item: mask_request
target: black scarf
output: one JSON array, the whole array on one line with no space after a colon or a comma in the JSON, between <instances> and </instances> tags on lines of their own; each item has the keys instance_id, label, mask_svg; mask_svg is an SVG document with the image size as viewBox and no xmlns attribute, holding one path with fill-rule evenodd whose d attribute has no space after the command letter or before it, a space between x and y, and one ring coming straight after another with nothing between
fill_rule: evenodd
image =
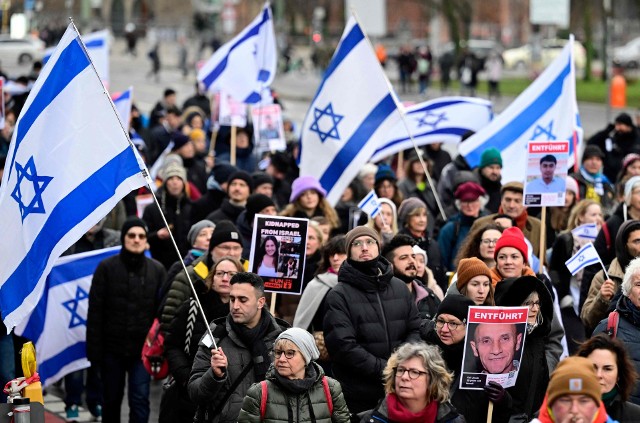
<instances>
[{"instance_id":1,"label":"black scarf","mask_svg":"<svg viewBox=\"0 0 640 423\"><path fill-rule=\"evenodd\" d=\"M229 317L229 322L232 329L242 342L250 349L253 359L254 367L255 381L259 381L264 380L267 371L271 363L271 358L269 355L269 350L265 344L264 340L269 330L271 322L271 317L263 307L260 322L253 328L249 329L245 325L235 323L231 317Z\"/></svg>"},{"instance_id":2,"label":"black scarf","mask_svg":"<svg viewBox=\"0 0 640 423\"><path fill-rule=\"evenodd\" d=\"M366 275L371 276L378 276L379 272L378 263L379 256L369 261L356 261L349 258L347 260L350 265L358 271Z\"/></svg>"},{"instance_id":3,"label":"black scarf","mask_svg":"<svg viewBox=\"0 0 640 423\"><path fill-rule=\"evenodd\" d=\"M278 385L282 387L284 390L296 395L299 395L303 393L308 392L311 387L315 382L317 377L317 373L312 363L306 366L305 375L303 379L289 379L282 376L276 371L274 372L276 381Z\"/></svg>"},{"instance_id":4,"label":"black scarf","mask_svg":"<svg viewBox=\"0 0 640 423\"><path fill-rule=\"evenodd\" d=\"M129 273L143 274L141 271L146 263L144 253L138 254L133 253L122 247L120 251L120 257Z\"/></svg>"}]
</instances>

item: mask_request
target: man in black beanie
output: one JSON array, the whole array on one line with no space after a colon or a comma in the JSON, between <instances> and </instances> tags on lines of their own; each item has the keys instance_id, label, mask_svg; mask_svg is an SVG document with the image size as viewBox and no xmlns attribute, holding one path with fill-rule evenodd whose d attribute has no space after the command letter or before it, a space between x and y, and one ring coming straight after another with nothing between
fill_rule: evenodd
<instances>
[{"instance_id":1,"label":"man in black beanie","mask_svg":"<svg viewBox=\"0 0 640 423\"><path fill-rule=\"evenodd\" d=\"M358 226L347 233L345 240L348 259L342 264L338 276L339 284L326 295L324 326L325 344L332 359L334 376L340 381L349 410L354 414L374 408L383 395L382 372L393 350L402 343L419 339L420 320L416 306L404 282L394 277L391 264L380 253L380 238L377 232L368 227Z\"/></svg>"},{"instance_id":2,"label":"man in black beanie","mask_svg":"<svg viewBox=\"0 0 640 423\"><path fill-rule=\"evenodd\" d=\"M251 177L247 172L241 171L237 171L230 175L227 181L227 196L221 204L220 208L208 215L207 219L216 224L223 220L229 220L234 223L245 208L247 200L253 189L253 181Z\"/></svg>"},{"instance_id":3,"label":"man in black beanie","mask_svg":"<svg viewBox=\"0 0 640 423\"><path fill-rule=\"evenodd\" d=\"M101 369L104 401L102 410L104 421L119 421L125 381L128 376L130 421L145 422L149 420L149 390L150 378L141 361L142 346L159 304L157 293L166 276L166 271L161 263L144 255L147 248L147 225L140 219L131 216L124 223L121 231L122 247L119 255L108 258L101 262L94 273L90 292L87 322L87 357L91 363Z\"/></svg>"},{"instance_id":4,"label":"man in black beanie","mask_svg":"<svg viewBox=\"0 0 640 423\"><path fill-rule=\"evenodd\" d=\"M609 124L606 128L589 138L586 145L597 145L604 154L604 168L603 173L608 178L611 183L615 183L619 172L622 166L622 161L627 154L634 153L640 153L640 134L631 117L626 113L621 113L615 118L614 123Z\"/></svg>"}]
</instances>

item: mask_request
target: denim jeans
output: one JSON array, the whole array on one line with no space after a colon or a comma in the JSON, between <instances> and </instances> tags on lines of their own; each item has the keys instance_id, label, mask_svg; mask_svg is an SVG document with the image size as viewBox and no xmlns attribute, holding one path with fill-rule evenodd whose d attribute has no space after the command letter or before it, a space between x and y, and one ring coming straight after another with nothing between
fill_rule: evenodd
<instances>
[{"instance_id":1,"label":"denim jeans","mask_svg":"<svg viewBox=\"0 0 640 423\"><path fill-rule=\"evenodd\" d=\"M149 400L150 378L143 365L140 357L125 357L106 352L101 367L104 400L103 407L103 423L120 423L121 405L124 394L125 380L128 386L129 423L147 423L149 418L150 410Z\"/></svg>"},{"instance_id":2,"label":"denim jeans","mask_svg":"<svg viewBox=\"0 0 640 423\"><path fill-rule=\"evenodd\" d=\"M16 377L15 372L15 355L13 339L13 334L6 335L6 331L0 331L0 402L6 403L8 397L3 393L3 389L6 383Z\"/></svg>"},{"instance_id":3,"label":"denim jeans","mask_svg":"<svg viewBox=\"0 0 640 423\"><path fill-rule=\"evenodd\" d=\"M64 382L66 395L64 401L67 408L73 405L82 405L82 396L83 390L86 390L86 402L90 410L93 409L98 405L102 405L102 389L99 371L96 366L92 366L87 369L75 371L65 376ZM84 375L86 371L86 385L85 387Z\"/></svg>"}]
</instances>

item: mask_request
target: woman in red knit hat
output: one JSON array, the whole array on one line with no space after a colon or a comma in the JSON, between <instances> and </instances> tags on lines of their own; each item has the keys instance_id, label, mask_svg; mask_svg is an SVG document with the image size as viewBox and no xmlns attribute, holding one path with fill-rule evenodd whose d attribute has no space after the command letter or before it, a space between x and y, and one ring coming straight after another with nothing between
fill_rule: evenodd
<instances>
[{"instance_id":1,"label":"woman in red knit hat","mask_svg":"<svg viewBox=\"0 0 640 423\"><path fill-rule=\"evenodd\" d=\"M496 245L494 255L496 262L496 266L491 269L492 279L492 284L495 288L496 284L506 278L525 276L535 276L535 274L529 266L528 259L528 248L522 231L516 227L512 227L504 230Z\"/></svg>"}]
</instances>

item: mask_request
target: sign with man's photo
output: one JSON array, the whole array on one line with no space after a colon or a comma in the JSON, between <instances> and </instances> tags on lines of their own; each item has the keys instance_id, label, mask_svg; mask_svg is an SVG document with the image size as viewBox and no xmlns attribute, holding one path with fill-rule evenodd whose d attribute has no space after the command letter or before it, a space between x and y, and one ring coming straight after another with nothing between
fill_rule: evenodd
<instances>
[{"instance_id":1,"label":"sign with man's photo","mask_svg":"<svg viewBox=\"0 0 640 423\"><path fill-rule=\"evenodd\" d=\"M542 142L530 141L528 145L528 152L526 182L524 188L524 205L529 206L565 206L566 186L566 180L568 171L569 141L562 141Z\"/></svg>"}]
</instances>

